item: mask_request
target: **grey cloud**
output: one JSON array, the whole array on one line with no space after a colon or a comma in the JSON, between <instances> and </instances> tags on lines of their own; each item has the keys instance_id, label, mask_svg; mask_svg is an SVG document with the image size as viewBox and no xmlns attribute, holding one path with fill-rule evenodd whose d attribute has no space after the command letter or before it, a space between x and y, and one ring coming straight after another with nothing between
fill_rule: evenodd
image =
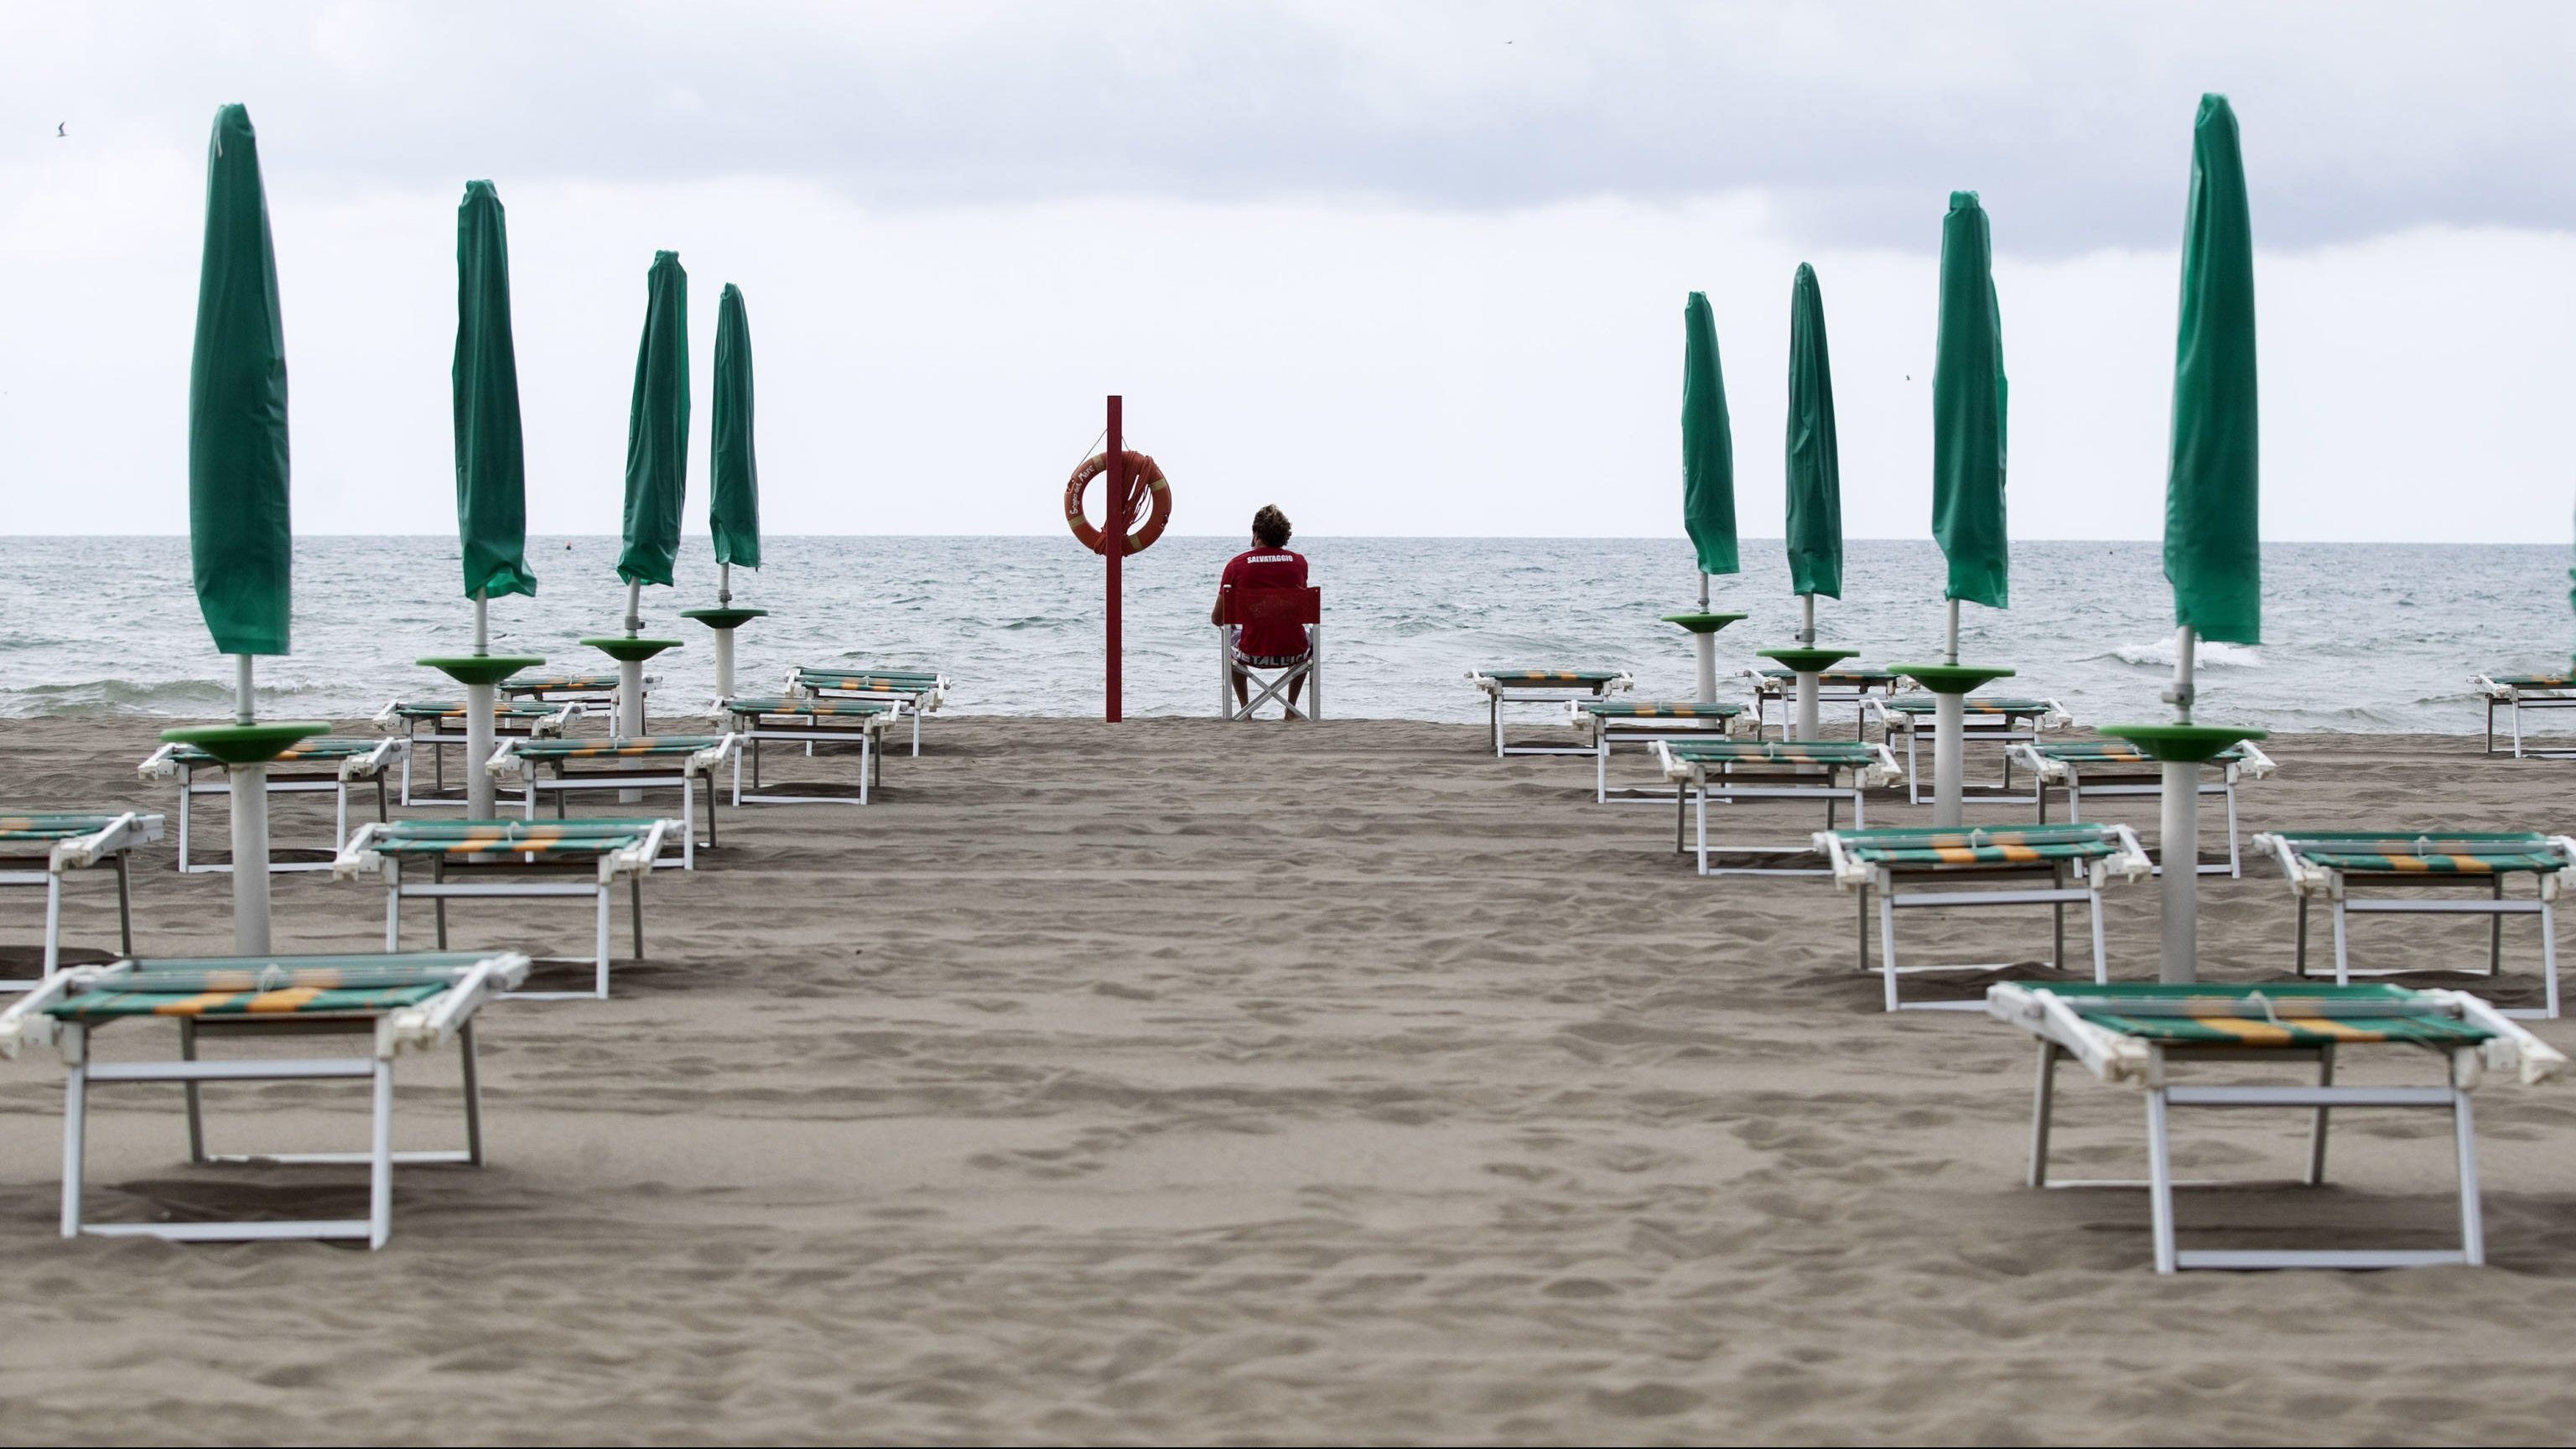
<instances>
[{"instance_id":1,"label":"grey cloud","mask_svg":"<svg viewBox=\"0 0 2576 1449\"><path fill-rule=\"evenodd\" d=\"M11 12L0 79L94 137L195 145L217 101L249 101L273 161L350 188L515 179L651 181L743 174L810 177L881 207L947 206L1109 194L1225 199L1325 195L1464 209L1518 208L1602 196L1659 202L1754 190L1802 245L1931 247L1948 189L1982 190L2004 249L2031 254L2172 243L2179 229L2193 107L2203 89L2230 91L2245 125L2260 237L2274 247L2345 241L2427 224L2576 229L2576 185L2566 178L2576 119L2561 95L2576 60L2576 8L2550 5L1675 5L1591 3L1515 5L1262 5L372 6Z\"/></svg>"}]
</instances>

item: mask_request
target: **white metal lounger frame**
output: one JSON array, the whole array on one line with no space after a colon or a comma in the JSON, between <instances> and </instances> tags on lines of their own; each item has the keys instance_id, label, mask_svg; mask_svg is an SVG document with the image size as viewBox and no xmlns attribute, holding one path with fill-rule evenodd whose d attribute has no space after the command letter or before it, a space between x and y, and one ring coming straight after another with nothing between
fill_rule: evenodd
<instances>
[{"instance_id":1,"label":"white metal lounger frame","mask_svg":"<svg viewBox=\"0 0 2576 1449\"><path fill-rule=\"evenodd\" d=\"M1698 875L1822 875L1829 867L1709 866L1709 855L1816 855L1813 843L1745 844L1710 844L1707 827L1707 806L1711 797L1728 804L1751 799L1823 800L1830 830L1837 803L1849 801L1855 826L1865 825L1865 791L1888 784L1902 776L1889 751L1881 744L1869 744L1870 763L1858 766L1749 759L1742 761L1702 761L1679 758L1666 740L1651 745L1664 777L1676 784L1676 853L1685 850L1684 831L1695 828ZM1739 784L1735 771L1741 767L1747 777ZM1713 777L1708 769L1710 763L1721 767Z\"/></svg>"},{"instance_id":2,"label":"white metal lounger frame","mask_svg":"<svg viewBox=\"0 0 2576 1449\"><path fill-rule=\"evenodd\" d=\"M374 783L379 821L389 818L386 773L396 761L407 761L409 744L404 737L387 737L363 754L327 760L273 762L265 784L269 795L331 792L335 801L335 834L327 852L334 856L349 836L349 791L352 784ZM230 797L230 778L222 762L179 744L165 744L137 767L142 779L178 779L179 793L176 851L178 873L231 873L233 865L191 863L192 801L198 795ZM268 867L271 874L330 870L333 861L272 861ZM223 777L212 783L199 783L197 774L208 769Z\"/></svg>"},{"instance_id":3,"label":"white metal lounger frame","mask_svg":"<svg viewBox=\"0 0 2576 1449\"><path fill-rule=\"evenodd\" d=\"M812 716L780 711L735 711L728 700L718 704L734 717L732 733L743 742L733 755L732 804L868 804L871 785L881 785L884 753L882 735L905 711L891 700L883 713L846 716ZM855 799L841 795L802 795L781 793L760 783L761 741L801 742L809 759L817 744L856 743L860 750L859 790ZM751 793L744 793L744 760L747 755L751 766ZM792 720L810 721L803 725L784 723Z\"/></svg>"},{"instance_id":4,"label":"white metal lounger frame","mask_svg":"<svg viewBox=\"0 0 2576 1449\"><path fill-rule=\"evenodd\" d=\"M2298 854L2296 834L2257 833L2253 842L2257 852L2270 855L2289 881L2298 902L2294 963L2298 975L2307 977L2308 910L2311 899L2323 895L2331 904L2336 984L2349 984L2351 977L2458 971L2450 967L2352 968L2349 963L2347 920L2348 913L2482 915L2490 919L2490 951L2486 976L2500 976L2502 922L2507 915L2537 915L2540 925L2545 1006L2538 1008L2505 1008L2505 1016L2552 1020L2561 1014L2553 906L2565 871L2537 872L2534 899L2506 899L2503 874L2385 874L2350 872L2312 863ZM2487 900L2428 900L2417 898L2355 899L2350 892L2357 886L2472 888L2484 881L2491 891ZM2576 866L2576 837L2548 837L2549 846Z\"/></svg>"},{"instance_id":5,"label":"white metal lounger frame","mask_svg":"<svg viewBox=\"0 0 2576 1449\"><path fill-rule=\"evenodd\" d=\"M1999 907L2044 904L2051 906L2053 921L2051 968L2065 969L2065 906L2080 903L2087 907L2094 981L2108 984L2101 892L2112 879L2134 881L2149 876L2153 865L2126 824L2100 823L2115 839L2120 853L2088 860L2042 860L2024 863L1904 866L1855 859L1839 832L1818 833L1814 847L1826 857L1837 885L1857 892L1859 911L1859 970L1870 972L1868 937L1871 895L1876 893L1884 1010L1982 1010L1980 1001L1908 1001L1901 999L1900 982L1905 975L1987 971L2011 968L2013 962L1901 964L1893 937L1898 909ZM2015 889L1920 888L1909 883L2042 873L2050 875L2051 884L2043 888ZM2080 870L2079 881L2068 883L2069 867Z\"/></svg>"},{"instance_id":6,"label":"white metal lounger frame","mask_svg":"<svg viewBox=\"0 0 2576 1449\"><path fill-rule=\"evenodd\" d=\"M594 677L607 681L602 688L557 688L541 682L514 679L503 681L498 687L499 697L506 701L523 701L529 703L571 705L579 715L597 711L613 711L617 704L615 674L604 670ZM648 707L651 693L662 683L659 675L646 674L642 681Z\"/></svg>"},{"instance_id":7,"label":"white metal lounger frame","mask_svg":"<svg viewBox=\"0 0 2576 1449\"><path fill-rule=\"evenodd\" d=\"M1679 790L1647 787L1621 787L1615 790L1607 784L1607 768L1614 743L1650 746L1656 743L1741 738L1751 721L1739 706L1730 713L1701 716L1614 716L1591 709L1599 699L1575 699L1567 705L1574 724L1590 723L1596 756L1596 804L1662 804L1676 800Z\"/></svg>"},{"instance_id":8,"label":"white metal lounger frame","mask_svg":"<svg viewBox=\"0 0 2576 1449\"><path fill-rule=\"evenodd\" d=\"M1633 677L1624 671L1596 684L1570 681L1540 681L1506 682L1478 671L1468 671L1467 680L1488 696L1491 732L1497 759L1517 755L1593 755L1596 746L1589 742L1578 745L1539 745L1507 743L1503 710L1508 705L1524 704L1562 707L1586 698L1603 698L1633 689Z\"/></svg>"},{"instance_id":9,"label":"white metal lounger frame","mask_svg":"<svg viewBox=\"0 0 2576 1449\"><path fill-rule=\"evenodd\" d=\"M706 848L716 848L717 773L737 755L741 737L731 732L717 737L714 743L685 755L624 756L600 755L568 760L526 756L519 751L524 740L503 740L486 766L497 782L507 787L515 775L525 819L536 820L540 794L555 795L559 819L567 817L567 797L576 792L604 790L678 789L682 796L682 853L677 860L656 860L657 868L694 870L694 852L699 844L694 825L703 780ZM576 774L566 767L576 763L589 767ZM556 769L553 778L542 774L542 765ZM635 768L622 770L611 768L621 762Z\"/></svg>"},{"instance_id":10,"label":"white metal lounger frame","mask_svg":"<svg viewBox=\"0 0 2576 1449\"><path fill-rule=\"evenodd\" d=\"M1962 744L1996 741L2005 745L2003 778L2000 784L1965 784L1962 791L1971 803L2037 803L2040 794L2036 784L2028 795L2014 793L2011 745L2036 741L2040 733L2069 725L2072 716L2054 699L2042 699L2033 709L1981 714L1971 709L1963 715ZM1899 733L1905 737L1909 804L1922 805L1924 777L1917 773L1917 743L1938 740L1934 716L1890 708L1894 696L1864 700L1863 709L1877 718L1884 740L1892 744Z\"/></svg>"},{"instance_id":11,"label":"white metal lounger frame","mask_svg":"<svg viewBox=\"0 0 2576 1449\"><path fill-rule=\"evenodd\" d=\"M453 713L458 725L452 732L444 728L444 721L401 714L406 701L393 700L377 713L372 722L389 733L401 728L407 751L401 763L397 802L405 808L426 807L464 808L468 802L460 784L459 794L449 797L444 782L444 747L452 745L462 748L469 744L461 709ZM552 716L522 722L506 717L495 719L496 739L564 736L583 713L584 706L574 701L543 701L557 706ZM418 751L424 745L433 767L432 793L414 798L411 754Z\"/></svg>"},{"instance_id":12,"label":"white metal lounger frame","mask_svg":"<svg viewBox=\"0 0 2576 1449\"><path fill-rule=\"evenodd\" d=\"M902 713L911 719L910 755L917 757L921 754L921 716L939 710L951 685L944 675L929 671L901 670L873 671L860 667L841 672L853 677L875 674L896 677L928 673L928 681L920 687L845 690L806 684L805 674L826 674L834 672L811 666L801 666L788 671L783 691L787 697L835 698L891 701L899 706Z\"/></svg>"},{"instance_id":13,"label":"white metal lounger frame","mask_svg":"<svg viewBox=\"0 0 2576 1449\"><path fill-rule=\"evenodd\" d=\"M407 898L429 899L433 902L437 948L447 950L446 900L457 898L527 898L594 897L596 904L594 950L592 957L546 957L553 961L591 960L595 969L594 988L587 992L509 992L513 1000L607 999L610 993L610 912L615 883L622 877L629 883L630 915L635 957L645 956L641 885L661 854L667 835L689 831L686 821L656 820L645 833L645 839L631 848L601 852L589 859L544 863L542 857L522 856L521 864L480 863L454 865L433 856L430 882L405 883L401 856L377 851L373 843L389 826L363 825L335 863L335 878L352 879L361 874L381 874L387 884L385 950L400 951L400 905ZM450 870L467 875L517 875L520 879L449 881ZM590 881L564 880L588 871Z\"/></svg>"},{"instance_id":14,"label":"white metal lounger frame","mask_svg":"<svg viewBox=\"0 0 2576 1449\"><path fill-rule=\"evenodd\" d=\"M1792 728L1796 681L1793 673L1783 678L1760 668L1740 670L1740 676L1749 681L1753 693L1755 738L1768 738L1767 709L1773 701L1779 702L1784 710L1782 737ZM1819 707L1848 705L1854 707L1855 742L1865 741L1867 721L1866 703L1873 695L1892 696L1899 681L1892 675L1885 679L1838 683L1825 678L1819 681L1818 695Z\"/></svg>"},{"instance_id":15,"label":"white metal lounger frame","mask_svg":"<svg viewBox=\"0 0 2576 1449\"><path fill-rule=\"evenodd\" d=\"M390 1234L393 1167L398 1164L484 1164L473 1015L481 1005L524 979L530 961L524 955L502 951L469 968L453 986L426 1002L369 1017L296 1020L290 1016L263 1018L181 1019L181 1056L177 1061L99 1062L89 1052L90 1024L56 1021L40 1012L80 977L106 975L118 967L77 967L0 1016L0 1050L13 1059L28 1040L51 1040L60 1047L67 1071L60 1236L125 1236L184 1242L302 1239L364 1239L371 1250L383 1247ZM253 1164L366 1164L369 1168L369 1216L346 1220L108 1223L82 1221L87 1095L92 1083L182 1083L185 1092L192 1163ZM364 1153L209 1154L205 1152L200 1097L203 1083L367 1078L372 1084L372 1145ZM431 1050L452 1037L460 1042L467 1140L466 1148L396 1152L392 1147L394 1058L404 1049ZM367 1035L372 1047L368 1056L201 1060L196 1054L200 1029L211 1035Z\"/></svg>"},{"instance_id":16,"label":"white metal lounger frame","mask_svg":"<svg viewBox=\"0 0 2576 1449\"><path fill-rule=\"evenodd\" d=\"M2470 1024L2498 1033L2484 1045L2449 1049L2444 1087L2335 1086L2335 1048L2246 1048L2160 1044L2111 1033L2088 1022L2055 991L2002 982L1990 987L1985 1008L1994 1018L2018 1025L2040 1037L2027 1184L2038 1189L2146 1188L2149 1192L2155 1272L2168 1275L2184 1269L2364 1269L2485 1263L2482 1214L2469 1095L2487 1069L2514 1075L2527 1085L2555 1077L2566 1067L2566 1058L2477 997L2445 990L2423 993ZM2302 1185L2323 1184L2329 1115L2335 1108L2447 1109L2452 1115L2461 1242L2458 1249L2178 1250L2173 1190L2185 1186L2242 1187L2246 1180L2178 1181L2172 1174L2168 1119L2171 1107L2309 1109L2313 1115ZM2071 1055L2103 1082L2131 1081L2145 1096L2150 1176L2146 1179L2050 1180L2047 1171L2056 1066ZM2317 1085L2168 1084L2167 1063L2208 1060L2317 1061Z\"/></svg>"},{"instance_id":17,"label":"white metal lounger frame","mask_svg":"<svg viewBox=\"0 0 2576 1449\"><path fill-rule=\"evenodd\" d=\"M2007 754L2019 757L2034 775L2038 823L2048 823L2048 792L2053 786L2066 792L2069 822L2083 820L2084 795L2162 798L2161 776L2156 762L2082 761L2049 756L2037 742L2025 741L2008 746ZM2240 779L2264 779L2276 769L2274 762L2249 740L2239 744L2240 758L2205 762L2219 775L2199 782L2198 794L2224 796L2228 858L2225 863L2199 862L2198 873L2242 878L2242 867L2236 787ZM2094 783L2085 783L2086 773L2093 773Z\"/></svg>"},{"instance_id":18,"label":"white metal lounger frame","mask_svg":"<svg viewBox=\"0 0 2576 1449\"><path fill-rule=\"evenodd\" d=\"M0 886L41 887L47 892L41 977L34 980L0 980L0 991L25 991L57 976L60 956L62 888L66 871L108 863L116 876L121 953L132 955L130 870L126 855L138 846L159 841L165 819L160 815L124 811L90 834L50 841L0 842L0 861L33 857L41 845L45 863L41 869L0 869Z\"/></svg>"},{"instance_id":19,"label":"white metal lounger frame","mask_svg":"<svg viewBox=\"0 0 2576 1449\"><path fill-rule=\"evenodd\" d=\"M2516 686L2485 674L2472 675L2470 682L2481 692L2485 706L2485 754L2495 754L2495 716L2498 703L2506 704L2510 728L2512 758L2576 759L2576 744L2547 748L2525 746L2519 716L2524 708L2536 711L2576 709L2576 681L2560 687Z\"/></svg>"}]
</instances>

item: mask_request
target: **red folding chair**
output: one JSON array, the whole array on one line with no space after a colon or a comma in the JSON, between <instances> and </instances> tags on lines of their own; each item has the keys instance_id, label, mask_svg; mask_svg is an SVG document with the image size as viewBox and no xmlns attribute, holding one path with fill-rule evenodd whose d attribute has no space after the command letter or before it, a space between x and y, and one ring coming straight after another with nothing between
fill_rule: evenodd
<instances>
[{"instance_id":1,"label":"red folding chair","mask_svg":"<svg viewBox=\"0 0 2576 1449\"><path fill-rule=\"evenodd\" d=\"M1239 589L1229 586L1221 590L1218 631L1221 717L1230 721L1249 719L1263 703L1276 700L1290 718L1322 718L1320 587ZM1232 645L1232 627L1259 624L1293 624L1303 627L1308 647L1301 660L1272 668L1268 674L1239 658ZM1236 705L1232 679L1240 671L1258 693L1248 693L1248 704ZM1305 681L1304 706L1291 705L1285 693L1290 684L1301 679Z\"/></svg>"}]
</instances>

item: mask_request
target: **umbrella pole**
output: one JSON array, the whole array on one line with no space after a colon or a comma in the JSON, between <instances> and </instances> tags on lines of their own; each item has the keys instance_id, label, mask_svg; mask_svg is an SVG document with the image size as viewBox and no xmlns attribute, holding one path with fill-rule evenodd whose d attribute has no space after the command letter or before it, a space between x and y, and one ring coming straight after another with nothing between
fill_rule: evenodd
<instances>
[{"instance_id":1,"label":"umbrella pole","mask_svg":"<svg viewBox=\"0 0 2576 1449\"><path fill-rule=\"evenodd\" d=\"M1796 673L1796 739L1811 740L1820 738L1819 671L1803 670ZM1798 642L1801 647L1812 648L1815 641L1815 606L1813 593L1800 595L1801 621Z\"/></svg>"},{"instance_id":2,"label":"umbrella pole","mask_svg":"<svg viewBox=\"0 0 2576 1449\"><path fill-rule=\"evenodd\" d=\"M2196 982L2199 764L2169 759L2161 764L2161 941L2160 982L2189 985ZM2175 682L2165 696L2177 709L2177 724L2191 724L2197 630L2184 624L2177 630Z\"/></svg>"},{"instance_id":3,"label":"umbrella pole","mask_svg":"<svg viewBox=\"0 0 2576 1449\"><path fill-rule=\"evenodd\" d=\"M1935 803L1934 824L1936 828L1957 828L1963 825L1963 762L1964 694L1946 689L1936 694L1935 735ZM1954 598L1947 600L1944 662L1953 666L1958 663L1960 602Z\"/></svg>"},{"instance_id":4,"label":"umbrella pole","mask_svg":"<svg viewBox=\"0 0 2576 1449\"><path fill-rule=\"evenodd\" d=\"M266 955L271 949L268 806L265 761L228 766L231 801L230 821L235 955ZM255 720L253 655L236 655L236 724L249 725Z\"/></svg>"},{"instance_id":5,"label":"umbrella pole","mask_svg":"<svg viewBox=\"0 0 2576 1449\"><path fill-rule=\"evenodd\" d=\"M1701 703L1714 703L1716 695L1714 645L1713 633L1704 629L1695 629L1693 635L1696 669L1696 700ZM1698 582L1698 611L1704 615L1710 610L1709 576L1703 571L1696 574Z\"/></svg>"},{"instance_id":6,"label":"umbrella pole","mask_svg":"<svg viewBox=\"0 0 2576 1449\"><path fill-rule=\"evenodd\" d=\"M630 658L619 661L619 733L626 738L639 738L646 734L644 712L643 660ZM640 582L629 582L625 624L627 637L634 638L640 635ZM617 799L622 804L640 803L642 797L640 789L620 789Z\"/></svg>"},{"instance_id":7,"label":"umbrella pole","mask_svg":"<svg viewBox=\"0 0 2576 1449\"><path fill-rule=\"evenodd\" d=\"M730 699L733 695L733 629L720 627L715 630L715 673L718 699ZM719 607L730 606L730 563L719 563Z\"/></svg>"},{"instance_id":8,"label":"umbrella pole","mask_svg":"<svg viewBox=\"0 0 2576 1449\"><path fill-rule=\"evenodd\" d=\"M466 774L468 819L489 820L497 817L494 783L486 767L494 751L496 685L485 681L466 684L467 742ZM488 603L479 592L474 599L474 652L477 657L488 655Z\"/></svg>"}]
</instances>

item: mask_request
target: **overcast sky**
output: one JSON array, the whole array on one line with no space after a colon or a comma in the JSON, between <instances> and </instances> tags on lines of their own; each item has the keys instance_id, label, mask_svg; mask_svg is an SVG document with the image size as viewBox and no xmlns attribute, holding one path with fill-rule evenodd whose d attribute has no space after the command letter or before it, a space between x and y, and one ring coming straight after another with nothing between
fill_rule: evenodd
<instances>
[{"instance_id":1,"label":"overcast sky","mask_svg":"<svg viewBox=\"0 0 2576 1449\"><path fill-rule=\"evenodd\" d=\"M2012 525L2019 537L2152 537L2159 524L2180 231L2197 97L2228 92L2242 122L2258 246L2266 532L2274 538L2563 541L2576 474L2559 417L2576 384L2576 5L915 4L97 6L0 2L0 267L15 284L0 349L0 447L15 532L183 531L186 381L209 121L219 102L247 103L261 138L288 336L298 530L441 533L454 525L447 385L454 321L454 210L466 178L492 178L508 208L534 530L613 532L646 265L675 248L690 272L700 438L688 516L703 531L707 361L721 284L744 287L758 366L765 523L771 532L1034 532L1058 529L1061 480L1098 430L1101 394L1125 392L1133 436L1174 478L1178 531L1231 533L1265 500L1315 534L1663 534L1678 530L1681 304L1697 288L1716 305L1747 535L1778 534L1789 280L1802 259L1819 268L1832 337L1850 532L1904 538L1928 532L1934 257L1949 190L1978 189L1992 215L2013 411Z\"/></svg>"}]
</instances>

